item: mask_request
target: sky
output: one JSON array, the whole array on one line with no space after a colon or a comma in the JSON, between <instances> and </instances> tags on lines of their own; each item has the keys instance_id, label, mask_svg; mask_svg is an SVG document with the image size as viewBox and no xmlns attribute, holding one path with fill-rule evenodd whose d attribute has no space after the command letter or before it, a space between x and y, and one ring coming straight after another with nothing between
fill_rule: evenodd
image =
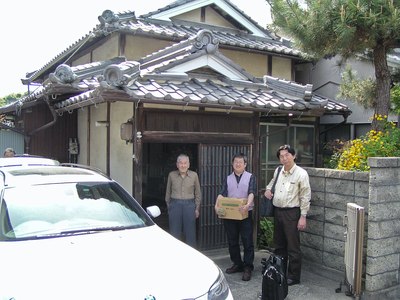
<instances>
[{"instance_id":1,"label":"sky","mask_svg":"<svg viewBox=\"0 0 400 300\"><path fill-rule=\"evenodd\" d=\"M0 37L1 41L0 66L0 98L13 93L22 93L27 91L27 87L21 83L21 78L25 78L25 74L39 69L55 57L88 33L99 23L98 18L104 10L109 9L115 12L135 11L136 16L156 10L169 4L174 0L71 0L67 1L41 0L20 0L8 1L0 0L0 9L2 13L0 20ZM262 26L265 27L269 19L269 10L266 0L229 0Z\"/></svg>"}]
</instances>

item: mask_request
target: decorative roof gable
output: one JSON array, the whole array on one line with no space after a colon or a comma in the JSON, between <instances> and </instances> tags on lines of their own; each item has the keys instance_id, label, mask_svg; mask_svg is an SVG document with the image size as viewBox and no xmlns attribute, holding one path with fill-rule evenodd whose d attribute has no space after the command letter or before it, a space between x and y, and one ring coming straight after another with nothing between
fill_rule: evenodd
<instances>
[{"instance_id":1,"label":"decorative roof gable","mask_svg":"<svg viewBox=\"0 0 400 300\"><path fill-rule=\"evenodd\" d=\"M208 6L212 7L228 20L233 20L235 24L239 24L240 28L245 30L249 33L256 36L267 38L272 38L272 34L263 28L246 14L231 2L227 0L178 0L168 5L153 12L151 12L141 16L141 17L170 21L175 17L177 17L182 14L201 8Z\"/></svg>"},{"instance_id":2,"label":"decorative roof gable","mask_svg":"<svg viewBox=\"0 0 400 300\"><path fill-rule=\"evenodd\" d=\"M231 79L240 80L254 80L254 76L248 73L241 67L220 53L218 49L219 41L209 30L200 30L196 36L192 37L187 40L149 55L139 61L141 68L141 72L142 76L148 76L162 74L176 74L183 73L187 74L195 70L206 67L210 68L221 75Z\"/></svg>"}]
</instances>

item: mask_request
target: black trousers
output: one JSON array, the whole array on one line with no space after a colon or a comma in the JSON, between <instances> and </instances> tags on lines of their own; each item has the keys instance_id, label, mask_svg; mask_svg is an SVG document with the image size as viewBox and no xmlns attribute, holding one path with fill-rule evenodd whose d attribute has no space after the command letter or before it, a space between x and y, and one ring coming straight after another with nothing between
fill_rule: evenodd
<instances>
[{"instance_id":1,"label":"black trousers","mask_svg":"<svg viewBox=\"0 0 400 300\"><path fill-rule=\"evenodd\" d=\"M253 266L254 258L253 228L252 211L249 211L248 218L242 220L238 220L224 219L223 222L227 236L229 248L230 257L232 262L240 267L249 267L252 271L254 268L254 264ZM243 259L242 259L240 247L240 238L243 245Z\"/></svg>"},{"instance_id":2,"label":"black trousers","mask_svg":"<svg viewBox=\"0 0 400 300\"><path fill-rule=\"evenodd\" d=\"M279 255L284 257L288 263L287 277L294 280L300 280L301 274L301 264L302 256L300 246L300 234L297 228L297 226L300 216L300 208L297 207L293 208L279 208L275 207L274 214L274 234L275 254Z\"/></svg>"}]
</instances>

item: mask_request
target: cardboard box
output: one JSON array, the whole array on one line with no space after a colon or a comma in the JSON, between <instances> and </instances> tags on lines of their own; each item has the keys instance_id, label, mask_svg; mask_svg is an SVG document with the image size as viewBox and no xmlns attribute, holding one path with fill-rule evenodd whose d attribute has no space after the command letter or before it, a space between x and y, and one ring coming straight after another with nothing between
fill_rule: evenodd
<instances>
[{"instance_id":1,"label":"cardboard box","mask_svg":"<svg viewBox=\"0 0 400 300\"><path fill-rule=\"evenodd\" d=\"M222 197L218 202L218 209L219 213L218 214L219 218L227 219L242 220L247 218L248 217L248 213L247 211L243 214L240 212L239 207L244 205L247 203L247 199L242 199L234 198Z\"/></svg>"}]
</instances>

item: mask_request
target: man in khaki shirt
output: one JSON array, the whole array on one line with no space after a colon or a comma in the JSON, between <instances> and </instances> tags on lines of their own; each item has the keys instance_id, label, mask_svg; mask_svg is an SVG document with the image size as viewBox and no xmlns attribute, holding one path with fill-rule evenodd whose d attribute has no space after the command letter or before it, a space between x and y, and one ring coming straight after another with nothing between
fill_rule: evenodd
<instances>
[{"instance_id":1,"label":"man in khaki shirt","mask_svg":"<svg viewBox=\"0 0 400 300\"><path fill-rule=\"evenodd\" d=\"M182 154L178 156L176 166L177 166L177 170L170 172L168 176L165 199L168 208L169 222L169 230L172 235L178 239L182 239L182 232L186 243L195 248L196 246L196 220L199 216L199 212L201 201L201 193L199 180L196 172L189 170L190 165L189 156Z\"/></svg>"},{"instance_id":2,"label":"man in khaki shirt","mask_svg":"<svg viewBox=\"0 0 400 300\"><path fill-rule=\"evenodd\" d=\"M277 169L273 178L266 188L265 197L270 200L273 196L274 214L274 234L275 254L283 256L288 263L287 276L288 285L300 284L301 266L300 231L306 229L306 218L310 207L311 191L308 174L304 169L296 165L295 161L296 155L295 150L288 145L282 145L277 152L277 156L283 166L275 187L275 193L272 194L271 189L277 176Z\"/></svg>"}]
</instances>

